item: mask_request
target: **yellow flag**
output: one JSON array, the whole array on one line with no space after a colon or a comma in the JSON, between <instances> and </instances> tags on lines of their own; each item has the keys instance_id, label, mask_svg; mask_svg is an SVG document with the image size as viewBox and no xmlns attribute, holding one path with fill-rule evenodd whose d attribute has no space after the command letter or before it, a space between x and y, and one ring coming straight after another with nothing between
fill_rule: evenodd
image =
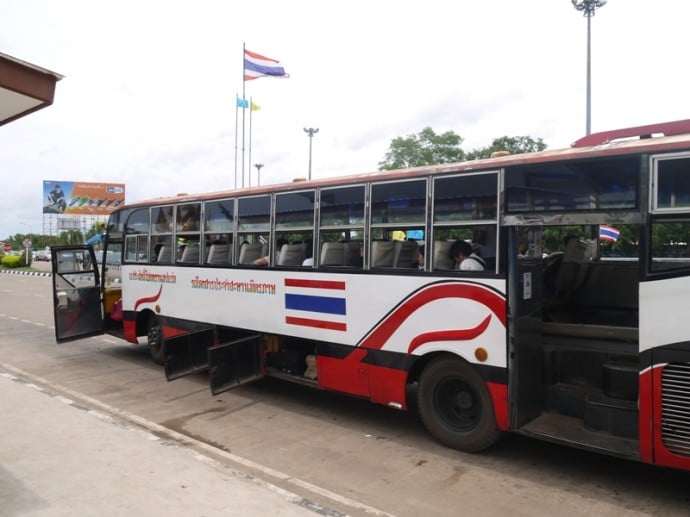
<instances>
[{"instance_id":1,"label":"yellow flag","mask_svg":"<svg viewBox=\"0 0 690 517\"><path fill-rule=\"evenodd\" d=\"M262 108L258 105L252 101L251 104L251 111L256 111Z\"/></svg>"}]
</instances>

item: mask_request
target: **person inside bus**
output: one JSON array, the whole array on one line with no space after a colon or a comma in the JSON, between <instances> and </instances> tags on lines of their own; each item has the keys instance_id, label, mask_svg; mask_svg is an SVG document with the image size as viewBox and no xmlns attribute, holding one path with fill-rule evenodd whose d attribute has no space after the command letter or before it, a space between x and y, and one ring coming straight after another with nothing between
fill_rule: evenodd
<instances>
[{"instance_id":1,"label":"person inside bus","mask_svg":"<svg viewBox=\"0 0 690 517\"><path fill-rule=\"evenodd\" d=\"M554 252L548 255L544 259L545 266L543 276L543 296L545 304L551 306L560 306L565 304L570 300L574 290L575 272L572 267L567 269L563 265L566 252L573 241L579 241L578 235L568 234L563 238L563 251ZM576 242L571 245L576 246ZM570 264L576 268L575 264Z\"/></svg>"},{"instance_id":2,"label":"person inside bus","mask_svg":"<svg viewBox=\"0 0 690 517\"><path fill-rule=\"evenodd\" d=\"M304 241L305 258L303 261L302 266L312 267L314 263L313 254L313 242L310 238Z\"/></svg>"},{"instance_id":3,"label":"person inside bus","mask_svg":"<svg viewBox=\"0 0 690 517\"><path fill-rule=\"evenodd\" d=\"M423 245L417 247L417 266L419 270L424 270L425 258L425 250Z\"/></svg>"},{"instance_id":4,"label":"person inside bus","mask_svg":"<svg viewBox=\"0 0 690 517\"><path fill-rule=\"evenodd\" d=\"M455 262L460 270L467 271L483 271L485 267L485 261L474 252L471 244L464 240L456 240L451 246L449 253L450 258Z\"/></svg>"},{"instance_id":5,"label":"person inside bus","mask_svg":"<svg viewBox=\"0 0 690 517\"><path fill-rule=\"evenodd\" d=\"M285 239L278 239L277 242L275 254L275 259L274 263L278 263L278 258L283 245L288 244L288 241ZM269 259L270 257L268 255L259 258L254 261L254 265L259 266L268 266L270 262Z\"/></svg>"}]
</instances>

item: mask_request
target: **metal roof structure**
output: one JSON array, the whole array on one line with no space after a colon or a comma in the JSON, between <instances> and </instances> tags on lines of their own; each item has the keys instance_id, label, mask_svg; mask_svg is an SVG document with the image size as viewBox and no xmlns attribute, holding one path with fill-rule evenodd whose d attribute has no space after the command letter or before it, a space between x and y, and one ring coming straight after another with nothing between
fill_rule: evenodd
<instances>
[{"instance_id":1,"label":"metal roof structure","mask_svg":"<svg viewBox=\"0 0 690 517\"><path fill-rule=\"evenodd\" d=\"M52 104L53 102L56 83L64 77L59 74L26 62L0 52L0 126L6 124Z\"/></svg>"}]
</instances>

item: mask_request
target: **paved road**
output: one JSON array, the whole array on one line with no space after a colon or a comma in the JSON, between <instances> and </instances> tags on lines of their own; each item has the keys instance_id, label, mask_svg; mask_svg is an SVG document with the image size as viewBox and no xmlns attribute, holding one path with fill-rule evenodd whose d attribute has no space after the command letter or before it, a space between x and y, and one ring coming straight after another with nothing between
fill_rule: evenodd
<instances>
[{"instance_id":1,"label":"paved road","mask_svg":"<svg viewBox=\"0 0 690 517\"><path fill-rule=\"evenodd\" d=\"M198 516L262 515L305 516L325 510L308 500L247 475L205 455L196 453L174 441L160 438L123 419L87 407L54 391L33 384L29 379L2 372L0 376L0 435L3 441L0 456L0 513L4 516L62 516L85 515L111 516L134 515Z\"/></svg>"},{"instance_id":2,"label":"paved road","mask_svg":"<svg viewBox=\"0 0 690 517\"><path fill-rule=\"evenodd\" d=\"M223 466L215 472L243 472L269 487L274 486L333 515L453 516L458 514L527 516L540 515L689 515L689 475L512 436L481 455L461 454L433 443L413 413L401 413L348 397L313 390L268 379L215 397L209 394L206 375L195 375L166 384L161 369L150 362L144 347L134 347L110 337L99 337L58 346L54 342L49 301L50 277L0 276L0 341L0 370L17 376L21 371L40 385L44 379L49 388L85 407L110 416L161 440L205 456ZM5 399L7 380L0 377L0 402ZM110 424L100 437L104 443L111 443ZM4 418L17 410L2 405ZM58 478L56 482L70 489L69 479ZM94 418L90 413L69 407L72 411ZM123 475L136 468L135 462ZM295 505L288 499L288 509Z\"/></svg>"}]
</instances>

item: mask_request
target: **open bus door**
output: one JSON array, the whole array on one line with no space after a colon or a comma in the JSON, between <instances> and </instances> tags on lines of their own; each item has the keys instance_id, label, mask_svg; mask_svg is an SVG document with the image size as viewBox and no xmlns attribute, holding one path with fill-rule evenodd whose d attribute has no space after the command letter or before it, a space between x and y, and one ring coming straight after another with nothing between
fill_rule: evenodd
<instances>
[{"instance_id":1,"label":"open bus door","mask_svg":"<svg viewBox=\"0 0 690 517\"><path fill-rule=\"evenodd\" d=\"M542 248L542 230L538 227L513 227L509 233L509 248L511 252L508 259L509 275L510 337L509 371L511 372L509 382L510 398L513 402L511 409L511 422L514 429L519 429L540 415L543 409L542 400L542 364L543 360L542 343L542 273L543 269Z\"/></svg>"},{"instance_id":2,"label":"open bus door","mask_svg":"<svg viewBox=\"0 0 690 517\"><path fill-rule=\"evenodd\" d=\"M54 313L56 339L58 343L95 335L103 334L103 316L101 300L98 266L93 248L85 245L65 247L52 247L52 268Z\"/></svg>"}]
</instances>

